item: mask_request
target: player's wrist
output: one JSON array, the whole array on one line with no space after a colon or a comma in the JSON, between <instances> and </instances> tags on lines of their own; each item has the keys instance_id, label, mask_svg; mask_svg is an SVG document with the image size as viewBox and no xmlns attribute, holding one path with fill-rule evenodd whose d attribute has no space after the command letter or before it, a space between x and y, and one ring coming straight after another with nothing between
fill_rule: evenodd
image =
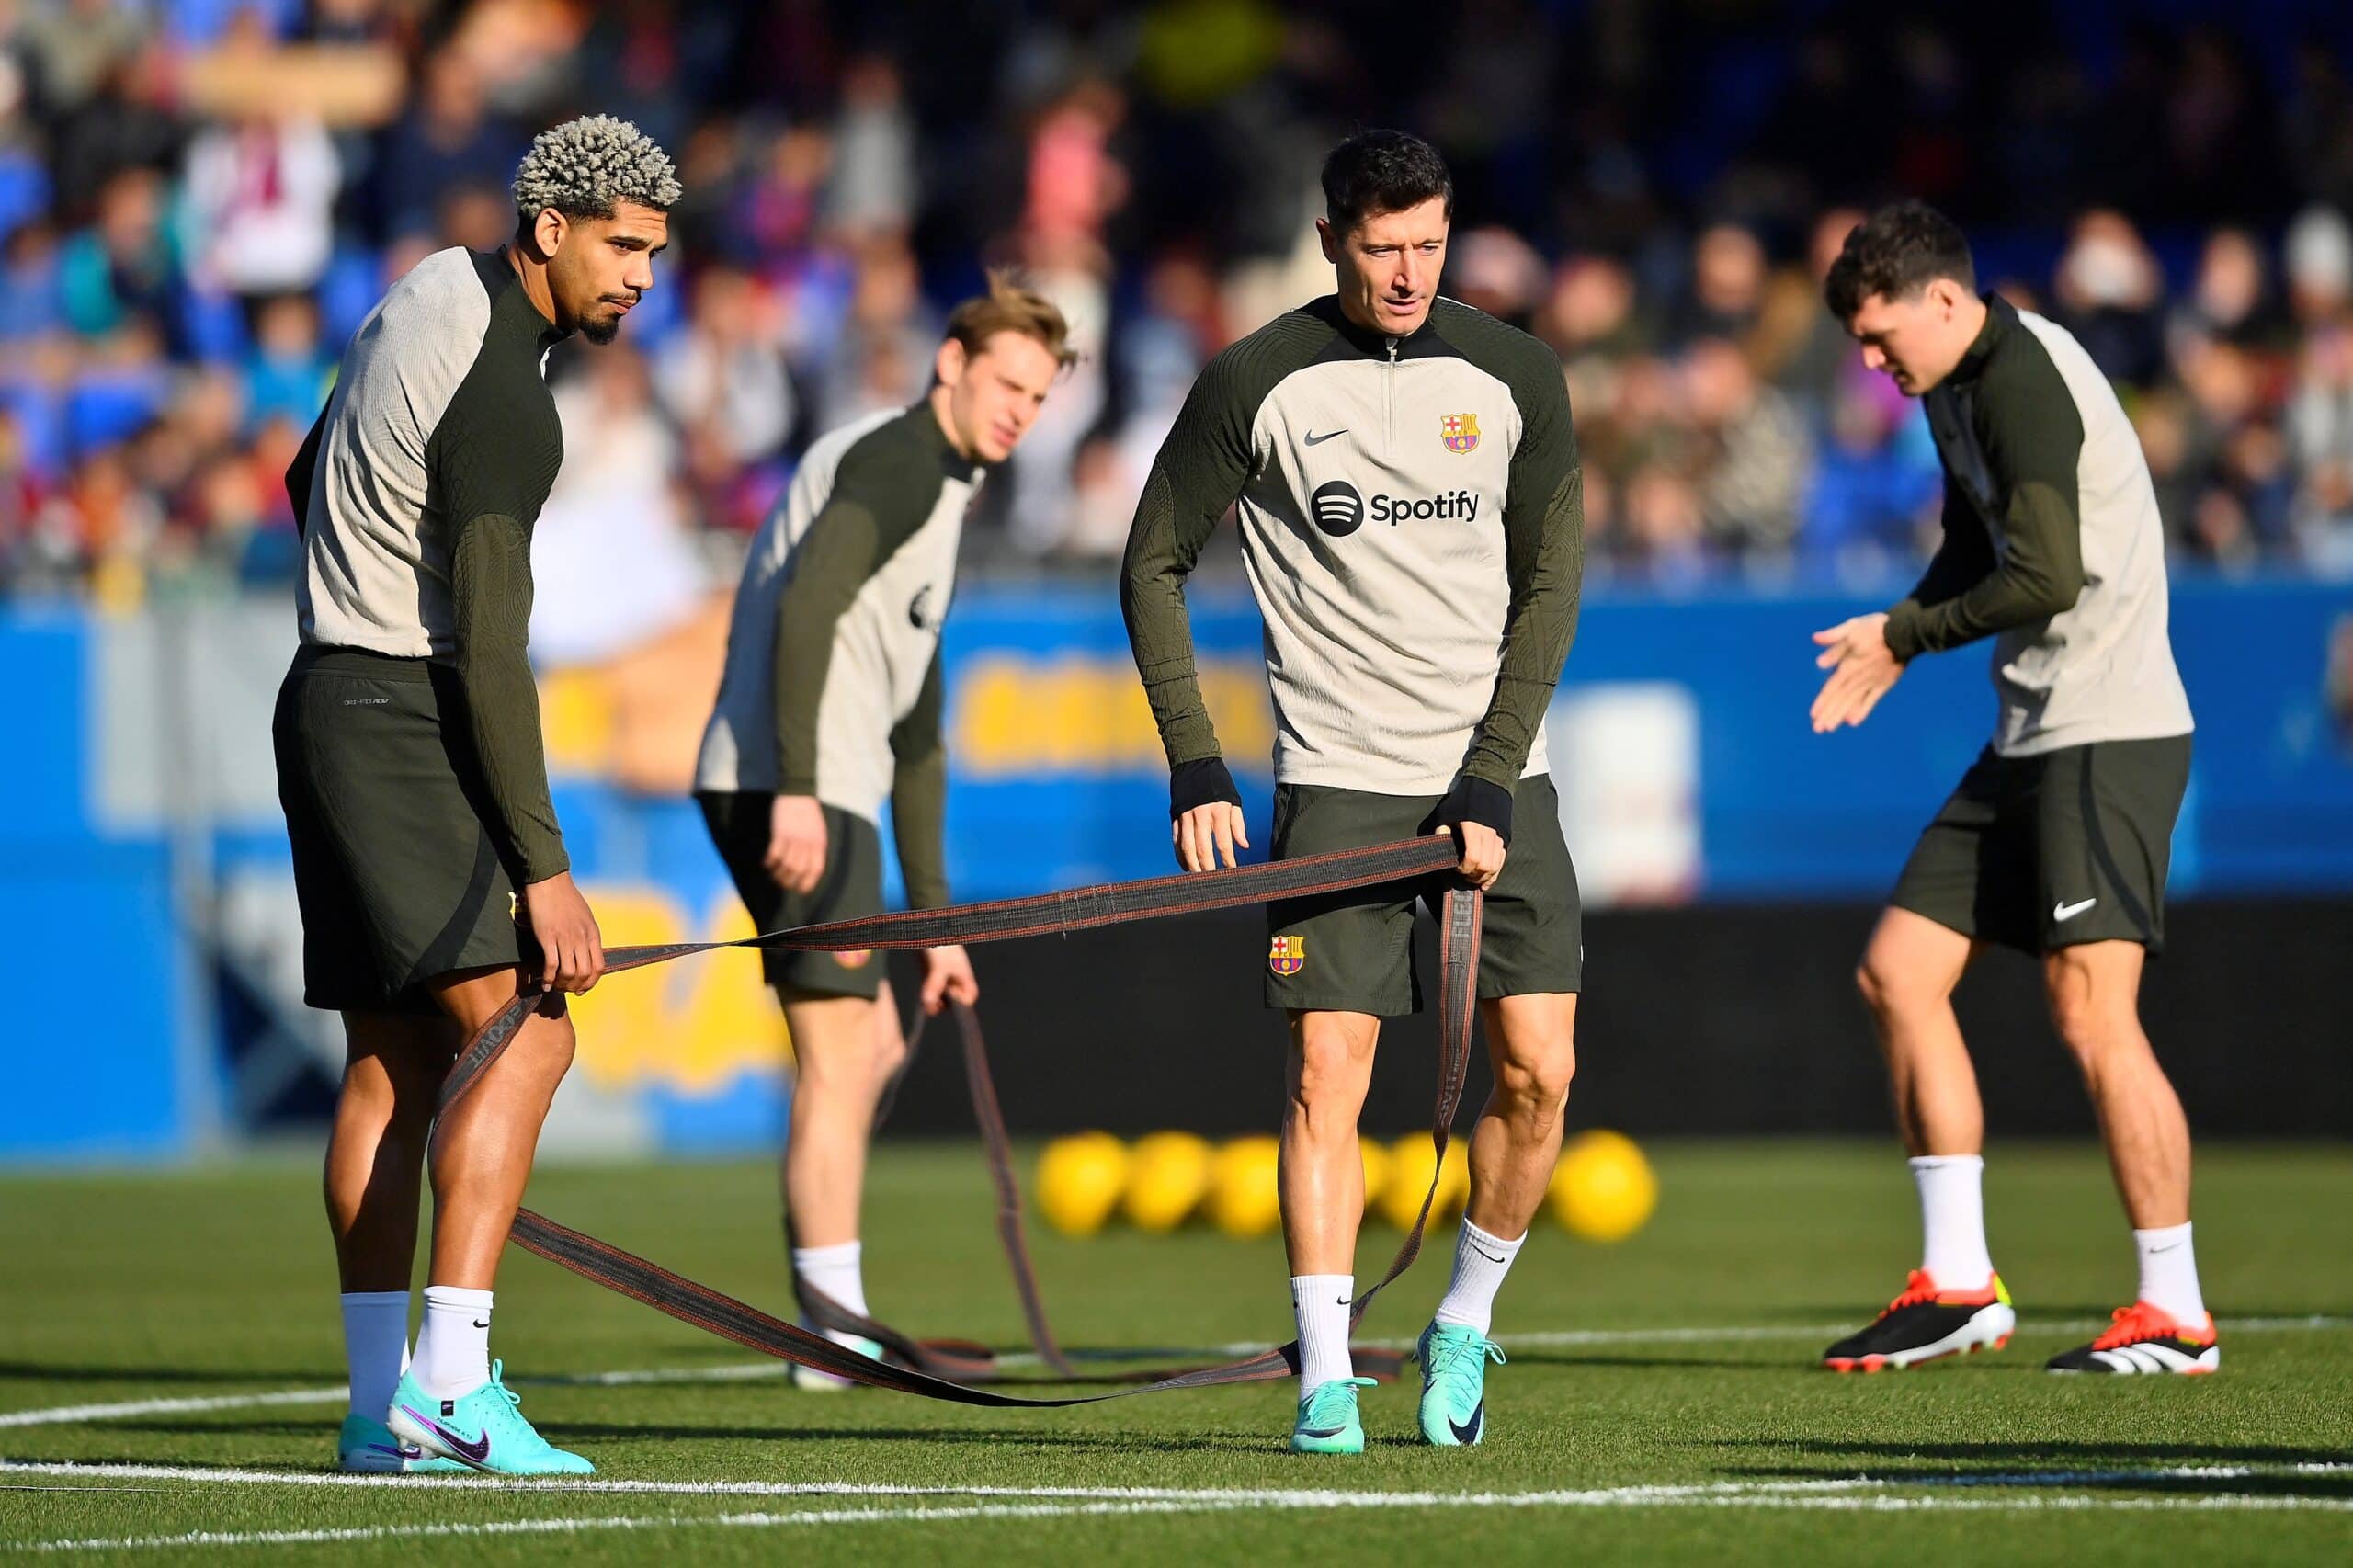
<instances>
[{"instance_id":1,"label":"player's wrist","mask_svg":"<svg viewBox=\"0 0 2353 1568\"><path fill-rule=\"evenodd\" d=\"M1224 803L1241 807L1242 800L1237 787L1222 757L1215 755L1175 765L1170 773L1171 819L1176 819L1203 805Z\"/></svg>"},{"instance_id":2,"label":"player's wrist","mask_svg":"<svg viewBox=\"0 0 2353 1568\"><path fill-rule=\"evenodd\" d=\"M1438 807L1434 823L1440 827L1451 827L1472 822L1492 829L1507 847L1511 838L1514 798L1511 790L1489 779L1467 774L1459 777Z\"/></svg>"}]
</instances>

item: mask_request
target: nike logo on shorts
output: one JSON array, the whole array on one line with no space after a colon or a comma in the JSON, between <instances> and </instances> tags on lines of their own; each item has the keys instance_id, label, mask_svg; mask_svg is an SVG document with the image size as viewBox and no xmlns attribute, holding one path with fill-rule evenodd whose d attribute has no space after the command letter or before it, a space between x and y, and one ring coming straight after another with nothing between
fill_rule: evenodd
<instances>
[{"instance_id":1,"label":"nike logo on shorts","mask_svg":"<svg viewBox=\"0 0 2353 1568\"><path fill-rule=\"evenodd\" d=\"M2055 922L2065 922L2093 906L2098 901L2097 896L2073 903L2059 902L2054 903L2052 917Z\"/></svg>"},{"instance_id":2,"label":"nike logo on shorts","mask_svg":"<svg viewBox=\"0 0 2353 1568\"><path fill-rule=\"evenodd\" d=\"M1302 444L1306 447L1314 447L1347 433L1347 426L1342 429L1319 435L1311 431L1304 436Z\"/></svg>"}]
</instances>

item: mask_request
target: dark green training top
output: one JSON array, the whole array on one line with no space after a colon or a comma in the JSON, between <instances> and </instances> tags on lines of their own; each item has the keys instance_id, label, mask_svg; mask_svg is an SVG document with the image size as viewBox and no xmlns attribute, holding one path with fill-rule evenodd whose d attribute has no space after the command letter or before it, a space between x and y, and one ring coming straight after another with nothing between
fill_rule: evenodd
<instances>
[{"instance_id":1,"label":"dark green training top","mask_svg":"<svg viewBox=\"0 0 2353 1568\"><path fill-rule=\"evenodd\" d=\"M1955 370L1924 399L1946 479L1942 545L1914 592L1889 610L1888 648L1901 661L1993 635L1993 679L2001 702L1995 749L2017 756L2095 742L2180 735L2193 729L2188 701L2170 652L2163 530L2144 454L2109 381L2064 328L1989 295L1987 321Z\"/></svg>"},{"instance_id":2,"label":"dark green training top","mask_svg":"<svg viewBox=\"0 0 2353 1568\"><path fill-rule=\"evenodd\" d=\"M506 257L454 248L431 255L396 283L358 330L345 354L334 393L286 475L303 533L305 565L297 597L302 642L449 662L458 672L494 814L489 825L519 886L565 871L570 865L549 797L535 686L525 649L532 597L529 536L563 460L562 429L543 376L545 352L563 335L532 303Z\"/></svg>"},{"instance_id":3,"label":"dark green training top","mask_svg":"<svg viewBox=\"0 0 2353 1568\"><path fill-rule=\"evenodd\" d=\"M1544 344L1471 307L1441 298L1414 335L1391 338L1351 323L1330 296L1280 317L1218 355L1201 373L1150 472L1127 547L1121 595L1132 645L1173 772L1218 756L1218 743L1199 697L1184 583L1227 507L1238 501L1244 561L1265 620L1267 668L1278 728L1274 763L1277 780L1398 795L1444 794L1462 777L1510 790L1521 776L1547 772L1542 720L1574 632L1583 554L1581 467L1560 362Z\"/></svg>"},{"instance_id":4,"label":"dark green training top","mask_svg":"<svg viewBox=\"0 0 2353 1568\"><path fill-rule=\"evenodd\" d=\"M907 409L872 415L826 435L810 448L788 492L752 542L733 610L724 676L698 763L697 790L804 794L873 823L887 797L910 904L935 908L949 900L942 835L946 778L938 639L952 591L961 522L982 479L978 466L956 453L927 399Z\"/></svg>"}]
</instances>

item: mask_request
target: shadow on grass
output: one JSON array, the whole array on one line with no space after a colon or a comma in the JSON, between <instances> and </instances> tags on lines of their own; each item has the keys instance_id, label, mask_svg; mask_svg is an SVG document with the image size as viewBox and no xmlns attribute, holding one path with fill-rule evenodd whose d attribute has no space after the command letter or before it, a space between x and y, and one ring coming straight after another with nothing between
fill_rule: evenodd
<instances>
[{"instance_id":1,"label":"shadow on grass","mask_svg":"<svg viewBox=\"0 0 2353 1568\"><path fill-rule=\"evenodd\" d=\"M1076 1432L1042 1427L993 1428L771 1426L549 1421L541 1425L542 1434L560 1446L589 1446L602 1442L678 1442L687 1441L900 1443L1030 1447L1128 1452L1267 1452L1270 1439L1261 1434L1197 1434L1181 1437L1152 1432ZM271 1417L243 1420L108 1422L110 1430L169 1437L203 1436L323 1440L335 1430L335 1423ZM153 1453L110 1461L78 1461L155 1463Z\"/></svg>"}]
</instances>

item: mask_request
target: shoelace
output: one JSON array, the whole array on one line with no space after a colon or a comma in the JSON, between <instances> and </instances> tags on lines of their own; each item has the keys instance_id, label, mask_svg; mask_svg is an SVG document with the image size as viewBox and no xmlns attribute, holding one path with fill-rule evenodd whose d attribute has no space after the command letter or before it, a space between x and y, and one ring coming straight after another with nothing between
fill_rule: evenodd
<instances>
[{"instance_id":1,"label":"shoelace","mask_svg":"<svg viewBox=\"0 0 2353 1568\"><path fill-rule=\"evenodd\" d=\"M1320 1408L1326 1391L1345 1387L1353 1389L1377 1386L1377 1381L1370 1377L1352 1377L1343 1380L1335 1380L1321 1385L1310 1398L1309 1418L1322 1419ZM1333 1399L1341 1397L1334 1393Z\"/></svg>"},{"instance_id":2,"label":"shoelace","mask_svg":"<svg viewBox=\"0 0 2353 1568\"><path fill-rule=\"evenodd\" d=\"M1506 1364L1506 1358L1499 1345L1482 1336L1467 1339L1450 1339L1436 1342L1427 1369L1433 1378L1459 1370L1474 1369L1483 1359L1500 1365ZM1470 1363L1470 1368L1465 1369L1464 1362Z\"/></svg>"},{"instance_id":3,"label":"shoelace","mask_svg":"<svg viewBox=\"0 0 2353 1568\"><path fill-rule=\"evenodd\" d=\"M503 1381L503 1360L493 1360L489 1387L506 1402L510 1407L519 1409L520 1398L518 1394L506 1386Z\"/></svg>"},{"instance_id":4,"label":"shoelace","mask_svg":"<svg viewBox=\"0 0 2353 1568\"><path fill-rule=\"evenodd\" d=\"M2167 1320L2160 1322L2158 1313L2143 1302L2136 1301L2111 1313L2111 1326L2094 1342L2093 1348L2102 1350L2177 1332L2184 1326Z\"/></svg>"},{"instance_id":5,"label":"shoelace","mask_svg":"<svg viewBox=\"0 0 2353 1568\"><path fill-rule=\"evenodd\" d=\"M1929 1303L1938 1300L1938 1291L1932 1278L1924 1270L1916 1268L1908 1272L1905 1290L1893 1300L1881 1313L1882 1317L1911 1305Z\"/></svg>"}]
</instances>

